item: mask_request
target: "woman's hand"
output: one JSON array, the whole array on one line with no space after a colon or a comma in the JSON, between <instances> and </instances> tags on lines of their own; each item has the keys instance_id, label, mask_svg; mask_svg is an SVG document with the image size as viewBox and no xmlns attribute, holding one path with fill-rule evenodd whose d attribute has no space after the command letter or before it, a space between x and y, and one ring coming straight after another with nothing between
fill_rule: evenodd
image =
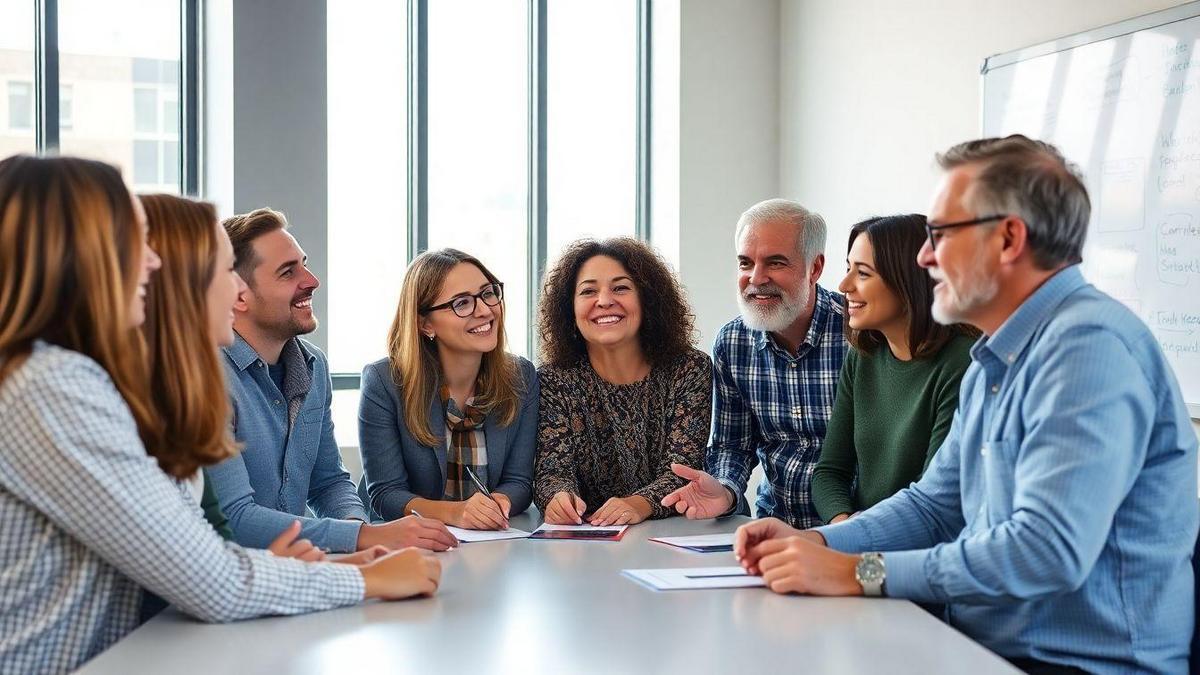
<instances>
[{"instance_id":1,"label":"woman's hand","mask_svg":"<svg viewBox=\"0 0 1200 675\"><path fill-rule=\"evenodd\" d=\"M465 501L459 503L458 513L451 524L465 529L482 530L503 530L509 526L508 515L511 504L506 495L495 491L490 496L477 492Z\"/></svg>"},{"instance_id":2,"label":"woman's hand","mask_svg":"<svg viewBox=\"0 0 1200 675\"><path fill-rule=\"evenodd\" d=\"M649 517L652 512L649 502L644 498L636 495L629 497L612 497L592 515L589 521L592 526L627 525L639 523Z\"/></svg>"},{"instance_id":3,"label":"woman's hand","mask_svg":"<svg viewBox=\"0 0 1200 675\"><path fill-rule=\"evenodd\" d=\"M293 558L308 562L324 561L326 557L323 551L315 546L307 539L297 539L302 529L299 520L294 522L269 544L267 550L279 557Z\"/></svg>"},{"instance_id":4,"label":"woman's hand","mask_svg":"<svg viewBox=\"0 0 1200 675\"><path fill-rule=\"evenodd\" d=\"M582 516L586 508L586 503L578 496L561 490L555 494L547 504L543 517L546 523L558 525L577 525L582 524Z\"/></svg>"}]
</instances>

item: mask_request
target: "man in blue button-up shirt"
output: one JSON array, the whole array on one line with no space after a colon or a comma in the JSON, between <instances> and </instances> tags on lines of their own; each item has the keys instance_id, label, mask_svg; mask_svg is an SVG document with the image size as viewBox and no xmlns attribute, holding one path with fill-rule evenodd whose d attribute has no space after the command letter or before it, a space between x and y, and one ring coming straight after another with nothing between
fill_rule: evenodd
<instances>
[{"instance_id":1,"label":"man in blue button-up shirt","mask_svg":"<svg viewBox=\"0 0 1200 675\"><path fill-rule=\"evenodd\" d=\"M370 526L362 501L342 463L331 420L331 384L326 357L315 346L297 337L317 329L311 301L320 281L306 268L306 256L289 232L283 214L267 208L227 219L224 225L233 244L238 271L249 287L235 303L235 344L224 350L229 392L233 401L235 438L244 446L239 454L206 470L236 539L241 545L264 548L296 519L302 522L301 536L332 552L350 552L381 545L394 549L412 545L441 551L457 543L441 522L415 517ZM315 517L305 517L310 508Z\"/></svg>"},{"instance_id":2,"label":"man in blue button-up shirt","mask_svg":"<svg viewBox=\"0 0 1200 675\"><path fill-rule=\"evenodd\" d=\"M1020 136L959 144L938 158L947 172L929 215L930 236L918 259L936 281L933 315L942 323L967 322L984 331L963 381L959 409L946 441L919 482L857 517L836 525L800 533L775 520L758 521L739 530L734 552L775 591L834 595L877 594L947 604L949 621L963 631L1024 669L1076 668L1091 672L1186 672L1194 615L1191 555L1197 532L1197 443L1177 382L1155 338L1133 313L1085 281L1078 268L1091 207L1075 170L1050 146Z\"/></svg>"}]
</instances>

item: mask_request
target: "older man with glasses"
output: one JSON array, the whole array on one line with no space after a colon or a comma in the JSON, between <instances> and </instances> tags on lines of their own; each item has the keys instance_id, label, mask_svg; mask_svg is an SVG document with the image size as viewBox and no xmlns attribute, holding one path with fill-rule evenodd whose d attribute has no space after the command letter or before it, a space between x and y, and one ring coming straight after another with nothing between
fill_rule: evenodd
<instances>
[{"instance_id":1,"label":"older man with glasses","mask_svg":"<svg viewBox=\"0 0 1200 675\"><path fill-rule=\"evenodd\" d=\"M1019 136L962 143L938 157L945 174L929 214L929 241L918 258L936 282L933 314L940 323L969 322L986 334L973 349L954 425L921 480L853 519L802 533L772 518L739 529L734 551L748 571L762 575L772 590L820 595L882 595L948 605L948 619L956 627L1029 672L1186 672L1194 616L1191 556L1197 532L1197 442L1177 382L1153 335L1132 312L1085 281L1079 268L1090 211L1088 196L1076 170L1050 145Z\"/></svg>"}]
</instances>

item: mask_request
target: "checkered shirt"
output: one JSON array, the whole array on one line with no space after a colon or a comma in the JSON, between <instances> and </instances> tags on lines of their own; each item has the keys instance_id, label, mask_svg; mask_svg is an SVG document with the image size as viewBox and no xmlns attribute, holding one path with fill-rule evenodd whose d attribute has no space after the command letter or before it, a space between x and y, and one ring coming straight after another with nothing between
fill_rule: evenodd
<instances>
[{"instance_id":1,"label":"checkered shirt","mask_svg":"<svg viewBox=\"0 0 1200 675\"><path fill-rule=\"evenodd\" d=\"M712 430L706 470L739 497L739 512L749 511L742 498L755 465L762 463L765 479L757 490L756 510L759 517L774 516L796 527L807 528L822 524L811 499L811 477L819 459L847 346L843 330L844 298L817 285L813 320L797 354L790 354L763 331L750 330L739 317L722 327L715 341L713 355L715 379Z\"/></svg>"},{"instance_id":2,"label":"checkered shirt","mask_svg":"<svg viewBox=\"0 0 1200 675\"><path fill-rule=\"evenodd\" d=\"M57 673L75 669L135 628L144 589L154 592L184 612L203 621L221 622L274 614L292 614L356 603L364 597L362 574L355 567L332 564L309 564L222 542L195 503L145 452L130 412L105 371L87 356L39 342L26 362L0 383L0 510L0 673Z\"/></svg>"}]
</instances>

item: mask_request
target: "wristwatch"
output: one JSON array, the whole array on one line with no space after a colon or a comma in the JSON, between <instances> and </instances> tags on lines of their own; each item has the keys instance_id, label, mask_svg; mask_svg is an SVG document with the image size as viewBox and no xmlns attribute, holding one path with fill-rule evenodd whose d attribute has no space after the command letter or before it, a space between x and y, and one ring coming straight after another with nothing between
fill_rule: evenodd
<instances>
[{"instance_id":1,"label":"wristwatch","mask_svg":"<svg viewBox=\"0 0 1200 675\"><path fill-rule=\"evenodd\" d=\"M875 597L884 596L885 590L886 570L883 557L880 553L874 552L862 553L855 569L855 579L862 587L864 595Z\"/></svg>"}]
</instances>

